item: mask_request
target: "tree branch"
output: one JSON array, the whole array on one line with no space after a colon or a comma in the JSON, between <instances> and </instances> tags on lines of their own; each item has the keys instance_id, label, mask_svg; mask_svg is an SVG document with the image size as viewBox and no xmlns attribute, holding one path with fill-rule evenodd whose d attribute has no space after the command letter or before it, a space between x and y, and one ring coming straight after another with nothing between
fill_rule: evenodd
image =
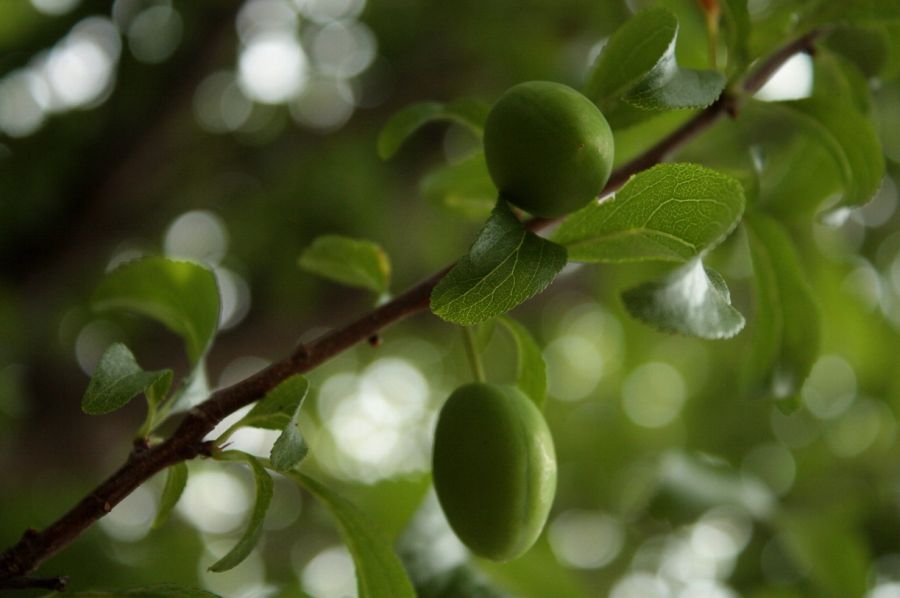
<instances>
[{"instance_id":1,"label":"tree branch","mask_svg":"<svg viewBox=\"0 0 900 598\"><path fill-rule=\"evenodd\" d=\"M18 588L35 581L25 577L52 555L67 545L145 481L170 465L208 453L208 445L202 440L227 415L258 400L288 376L308 371L359 342L372 338L382 329L408 316L427 309L432 289L452 266L448 267L416 285L394 299L343 327L326 333L310 343L300 345L292 354L244 380L215 392L204 402L189 411L177 428L167 440L151 448L137 447L121 467L67 513L42 531L28 530L17 543L0 556L0 590ZM714 123L725 114L734 113L739 99L724 93L719 99L645 152L615 171L603 191L604 195L618 189L633 175L661 161ZM825 32L817 28L794 40L763 60L747 75L740 89L748 95L758 90L785 61L798 52L810 51L815 40ZM526 224L531 230L538 230L550 225L555 220L533 219Z\"/></svg>"}]
</instances>

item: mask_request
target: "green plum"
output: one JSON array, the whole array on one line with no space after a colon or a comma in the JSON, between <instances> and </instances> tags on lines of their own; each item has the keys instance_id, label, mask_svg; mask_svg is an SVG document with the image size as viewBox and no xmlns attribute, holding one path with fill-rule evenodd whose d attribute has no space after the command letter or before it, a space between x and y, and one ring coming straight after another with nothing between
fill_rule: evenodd
<instances>
[{"instance_id":1,"label":"green plum","mask_svg":"<svg viewBox=\"0 0 900 598\"><path fill-rule=\"evenodd\" d=\"M532 81L516 85L506 91L493 106L485 122L484 149L489 173L502 198L516 206L538 216L553 218L572 212L584 206L601 192L611 173L614 150L613 136L606 119L594 103L574 89L556 82Z\"/></svg>"},{"instance_id":2,"label":"green plum","mask_svg":"<svg viewBox=\"0 0 900 598\"><path fill-rule=\"evenodd\" d=\"M478 383L463 385L452 393L440 412L435 435L433 459L433 477L438 499L451 527L464 544L476 554L493 560L506 561L519 557L533 545L544 527L554 498L557 472L554 446L550 431L540 411L530 399L515 387Z\"/></svg>"}]
</instances>

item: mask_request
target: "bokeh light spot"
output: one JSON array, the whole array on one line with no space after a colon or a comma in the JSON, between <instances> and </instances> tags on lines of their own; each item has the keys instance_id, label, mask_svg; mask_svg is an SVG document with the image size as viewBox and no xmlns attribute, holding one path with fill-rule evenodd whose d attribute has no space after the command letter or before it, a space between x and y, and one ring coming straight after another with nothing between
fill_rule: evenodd
<instances>
[{"instance_id":1,"label":"bokeh light spot","mask_svg":"<svg viewBox=\"0 0 900 598\"><path fill-rule=\"evenodd\" d=\"M659 428L667 425L678 417L686 397L684 382L680 373L670 365L660 362L652 362L640 366L630 373L622 388L622 402L626 415L637 425L649 428Z\"/></svg>"},{"instance_id":2,"label":"bokeh light spot","mask_svg":"<svg viewBox=\"0 0 900 598\"><path fill-rule=\"evenodd\" d=\"M302 90L306 82L308 69L307 58L296 37L291 34L267 32L252 37L241 51L239 59L239 72L238 81L242 89L249 97L262 103L273 104L283 103L297 96Z\"/></svg>"},{"instance_id":3,"label":"bokeh light spot","mask_svg":"<svg viewBox=\"0 0 900 598\"><path fill-rule=\"evenodd\" d=\"M603 513L579 510L569 510L556 517L548 528L548 538L552 549L556 557L562 564L575 568L587 569L600 568L610 563L619 553L624 543L625 536L622 524L614 518Z\"/></svg>"}]
</instances>

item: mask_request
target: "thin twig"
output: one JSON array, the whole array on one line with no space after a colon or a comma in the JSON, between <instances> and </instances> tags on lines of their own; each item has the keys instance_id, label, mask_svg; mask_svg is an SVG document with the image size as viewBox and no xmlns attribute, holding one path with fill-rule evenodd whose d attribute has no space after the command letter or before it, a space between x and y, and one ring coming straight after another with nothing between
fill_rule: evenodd
<instances>
[{"instance_id":1,"label":"thin twig","mask_svg":"<svg viewBox=\"0 0 900 598\"><path fill-rule=\"evenodd\" d=\"M312 342L301 345L288 357L229 387L216 391L205 401L190 411L169 438L156 446L133 451L124 465L60 518L42 531L28 530L18 542L0 556L0 589L22 588L22 584L36 581L27 578L41 563L67 545L138 487L158 472L173 464L210 453L203 438L227 415L258 400L288 376L309 371L328 359L375 335L382 329L408 316L428 309L431 290L451 267L447 267L383 305L343 327L324 334ZM724 94L719 100L703 110L651 148L613 173L602 194L607 195L622 186L631 176L661 161L735 108L735 98ZM798 38L764 59L748 74L740 90L750 95L758 90L784 62L796 53L810 50L813 43L825 30L816 29ZM530 229L537 230L553 224L554 220L534 219L527 223Z\"/></svg>"}]
</instances>

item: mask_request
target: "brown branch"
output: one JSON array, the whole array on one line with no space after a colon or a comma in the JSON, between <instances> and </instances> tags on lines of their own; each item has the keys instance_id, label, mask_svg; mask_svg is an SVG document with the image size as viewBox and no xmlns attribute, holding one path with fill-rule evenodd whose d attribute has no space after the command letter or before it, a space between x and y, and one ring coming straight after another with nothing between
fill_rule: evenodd
<instances>
[{"instance_id":1,"label":"brown branch","mask_svg":"<svg viewBox=\"0 0 900 598\"><path fill-rule=\"evenodd\" d=\"M206 401L189 411L178 427L167 440L153 447L136 446L123 466L62 517L42 531L28 530L17 543L0 556L0 590L21 586L30 582L26 576L45 560L68 544L144 482L170 465L208 453L209 445L202 440L226 416L259 399L288 376L309 371L328 359L356 344L376 336L381 329L408 316L427 309L432 289L451 267L447 267L394 299L345 326L325 334L310 343L300 345L290 356L231 386L214 392ZM724 95L651 148L613 173L603 192L607 194L619 188L633 175L661 161L736 107L735 100L731 95ZM789 58L797 52L809 51L814 40L822 34L822 30L814 30L783 47L761 62L746 78L741 88L746 93L754 93ZM530 229L537 230L552 224L554 220L534 219L527 224Z\"/></svg>"}]
</instances>

